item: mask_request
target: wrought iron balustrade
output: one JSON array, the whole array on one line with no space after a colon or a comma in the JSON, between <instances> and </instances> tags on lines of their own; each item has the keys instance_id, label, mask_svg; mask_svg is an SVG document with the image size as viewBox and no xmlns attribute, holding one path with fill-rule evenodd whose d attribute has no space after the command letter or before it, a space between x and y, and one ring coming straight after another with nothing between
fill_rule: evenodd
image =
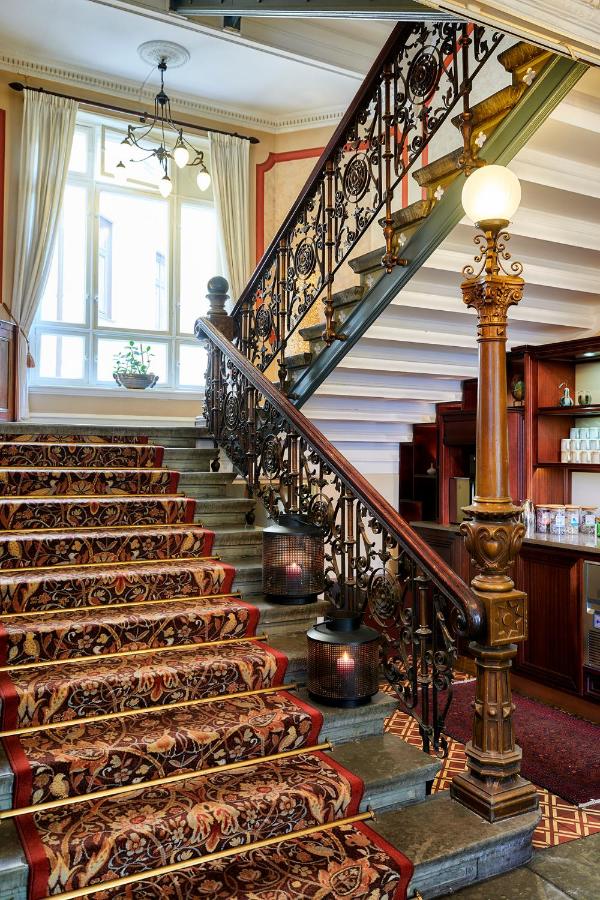
<instances>
[{"instance_id":1,"label":"wrought iron balustrade","mask_svg":"<svg viewBox=\"0 0 600 900\"><path fill-rule=\"evenodd\" d=\"M479 25L444 21L398 24L372 68L290 212L265 253L233 311L237 346L263 372L273 361L278 360L280 385L286 384L286 348L292 334L317 300L324 297L324 341L328 344L343 336L335 332L333 293L336 273L380 213L385 210L383 233L386 249L381 264L389 271L405 261L398 258L391 212L400 184L454 110L459 100L470 92L472 81L497 50L503 35Z\"/></svg>"},{"instance_id":2,"label":"wrought iron balustrade","mask_svg":"<svg viewBox=\"0 0 600 900\"><path fill-rule=\"evenodd\" d=\"M275 520L282 511L299 513L325 530L326 570L331 601L363 612L366 620L382 635L382 661L384 674L406 708L418 721L425 749L445 753L444 720L452 695L452 679L459 633L475 638L483 628L483 609L477 597L451 569L444 563L307 418L292 405L208 319L198 319L195 336L207 342L209 363L206 381L205 414L209 431L247 482L251 495L261 500Z\"/></svg>"}]
</instances>

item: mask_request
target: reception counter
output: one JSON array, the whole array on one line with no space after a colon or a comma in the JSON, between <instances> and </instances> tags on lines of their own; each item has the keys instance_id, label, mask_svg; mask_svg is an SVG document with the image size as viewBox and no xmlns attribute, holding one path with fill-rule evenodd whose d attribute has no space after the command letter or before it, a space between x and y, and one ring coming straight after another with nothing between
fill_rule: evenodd
<instances>
[{"instance_id":1,"label":"reception counter","mask_svg":"<svg viewBox=\"0 0 600 900\"><path fill-rule=\"evenodd\" d=\"M584 564L586 560L600 562L600 543L591 535L559 536L536 534L525 538L521 553L513 572L516 587L526 592L529 599L529 635L527 641L520 645L514 664L514 673L551 688L581 697L588 701L600 702L600 670L584 666L584 643L587 637L587 626L584 581ZM431 522L413 522L413 527L464 580L470 582L474 572L457 525L442 525Z\"/></svg>"}]
</instances>

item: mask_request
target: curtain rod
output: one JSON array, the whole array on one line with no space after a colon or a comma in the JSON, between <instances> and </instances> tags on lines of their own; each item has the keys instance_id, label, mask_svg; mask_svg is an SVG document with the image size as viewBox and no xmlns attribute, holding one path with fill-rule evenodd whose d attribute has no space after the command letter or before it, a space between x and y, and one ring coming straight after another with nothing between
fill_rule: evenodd
<instances>
[{"instance_id":1,"label":"curtain rod","mask_svg":"<svg viewBox=\"0 0 600 900\"><path fill-rule=\"evenodd\" d=\"M58 92L39 87L31 87L19 82L10 82L9 87L18 92L26 90L75 101L86 106L117 112L138 118L142 121L147 120L151 114L144 112L140 112L111 104ZM236 137L254 144L259 143L259 139L255 137L227 131L173 119L173 124L188 130L192 129L198 131L216 133Z\"/></svg>"}]
</instances>

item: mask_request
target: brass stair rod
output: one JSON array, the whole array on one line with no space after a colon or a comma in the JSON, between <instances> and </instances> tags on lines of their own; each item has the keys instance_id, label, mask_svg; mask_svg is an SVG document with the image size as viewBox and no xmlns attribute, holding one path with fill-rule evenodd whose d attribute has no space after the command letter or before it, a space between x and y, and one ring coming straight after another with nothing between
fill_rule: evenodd
<instances>
[{"instance_id":1,"label":"brass stair rod","mask_svg":"<svg viewBox=\"0 0 600 900\"><path fill-rule=\"evenodd\" d=\"M42 900L76 900L76 898L85 897L104 891L111 890L164 875L186 870L210 862L246 853L309 836L318 832L329 831L335 828L375 819L375 814L370 810L363 813L294 831L284 835L279 835L246 844L239 845L191 859L166 865L159 868L138 873L109 881L100 882L86 887L46 897Z\"/></svg>"},{"instance_id":2,"label":"brass stair rod","mask_svg":"<svg viewBox=\"0 0 600 900\"><path fill-rule=\"evenodd\" d=\"M319 744L281 752L261 757L248 758L224 765L215 765L199 771L190 771L129 785L124 785L72 796L25 807L0 811L0 820L14 818L18 816L97 800L106 799L151 788L195 780L213 774L243 769L266 762L270 762L316 752L333 750L333 745L327 741Z\"/></svg>"},{"instance_id":3,"label":"brass stair rod","mask_svg":"<svg viewBox=\"0 0 600 900\"><path fill-rule=\"evenodd\" d=\"M95 724L120 718L127 718L146 714L151 715L155 713L188 708L213 703L281 692L288 692L296 690L298 686L294 681L286 684L276 685L249 691L243 691L176 702L171 704L164 704L119 711L74 719L47 723L8 730L0 731L0 738L19 736L36 733L84 726L90 724Z\"/></svg>"},{"instance_id":4,"label":"brass stair rod","mask_svg":"<svg viewBox=\"0 0 600 900\"><path fill-rule=\"evenodd\" d=\"M232 591L226 593L182 596L134 601L110 604L103 604L66 608L58 608L7 613L0 614L0 621L15 618L51 615L61 615L72 612L79 613L87 611L104 611L126 607L131 608L138 608L145 605L176 602L233 598L241 598L241 591Z\"/></svg>"},{"instance_id":5,"label":"brass stair rod","mask_svg":"<svg viewBox=\"0 0 600 900\"><path fill-rule=\"evenodd\" d=\"M209 641L176 645L143 648L134 650L117 651L110 653L90 656L74 657L52 660L48 660L11 666L11 665L0 667L0 672L17 672L32 669L76 663L82 663L97 662L109 659L130 657L152 653L179 652L214 646L220 646L235 643L241 643L267 640L268 636L264 633L260 635L242 636L214 641Z\"/></svg>"}]
</instances>

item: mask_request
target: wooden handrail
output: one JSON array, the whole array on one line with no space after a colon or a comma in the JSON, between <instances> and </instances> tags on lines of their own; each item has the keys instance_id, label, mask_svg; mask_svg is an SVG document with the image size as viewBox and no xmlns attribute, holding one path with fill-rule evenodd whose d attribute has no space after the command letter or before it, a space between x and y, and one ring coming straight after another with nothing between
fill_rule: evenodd
<instances>
[{"instance_id":1,"label":"wooden handrail","mask_svg":"<svg viewBox=\"0 0 600 900\"><path fill-rule=\"evenodd\" d=\"M398 541L414 558L443 594L450 597L462 610L466 624L465 633L471 637L477 636L484 626L485 612L483 606L475 594L455 572L446 564L359 472L334 446L312 422L305 416L206 318L199 318L195 326L195 335L200 339L207 339L229 358L236 368L248 381L298 433L301 437L315 449L331 468L352 490L369 511Z\"/></svg>"}]
</instances>

